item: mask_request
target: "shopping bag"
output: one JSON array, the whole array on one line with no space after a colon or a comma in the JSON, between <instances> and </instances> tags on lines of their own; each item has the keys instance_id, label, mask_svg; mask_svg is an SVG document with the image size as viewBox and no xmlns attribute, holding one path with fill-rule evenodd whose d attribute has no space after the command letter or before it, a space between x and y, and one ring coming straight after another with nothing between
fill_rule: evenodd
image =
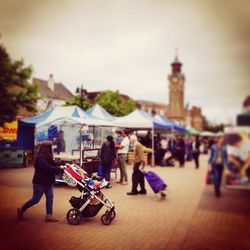
<instances>
[{"instance_id":1,"label":"shopping bag","mask_svg":"<svg viewBox=\"0 0 250 250\"><path fill-rule=\"evenodd\" d=\"M207 185L214 184L214 178L215 178L213 170L210 168L209 168L206 175L206 183Z\"/></svg>"},{"instance_id":2,"label":"shopping bag","mask_svg":"<svg viewBox=\"0 0 250 250\"><path fill-rule=\"evenodd\" d=\"M163 190L167 187L167 185L155 172L151 171L144 171L143 173L146 179L154 192L155 193L157 193Z\"/></svg>"}]
</instances>

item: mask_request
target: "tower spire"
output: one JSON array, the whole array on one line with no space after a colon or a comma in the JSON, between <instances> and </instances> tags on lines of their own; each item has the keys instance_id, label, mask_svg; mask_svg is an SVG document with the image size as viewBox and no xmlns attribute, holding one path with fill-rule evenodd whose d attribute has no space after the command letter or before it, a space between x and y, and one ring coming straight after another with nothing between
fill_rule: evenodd
<instances>
[{"instance_id":1,"label":"tower spire","mask_svg":"<svg viewBox=\"0 0 250 250\"><path fill-rule=\"evenodd\" d=\"M179 62L178 55L178 47L176 47L175 50L175 62Z\"/></svg>"},{"instance_id":2,"label":"tower spire","mask_svg":"<svg viewBox=\"0 0 250 250\"><path fill-rule=\"evenodd\" d=\"M175 51L175 58L173 63L171 64L172 68L172 74L180 74L181 72L182 63L179 61L178 56L178 48L176 48Z\"/></svg>"}]
</instances>

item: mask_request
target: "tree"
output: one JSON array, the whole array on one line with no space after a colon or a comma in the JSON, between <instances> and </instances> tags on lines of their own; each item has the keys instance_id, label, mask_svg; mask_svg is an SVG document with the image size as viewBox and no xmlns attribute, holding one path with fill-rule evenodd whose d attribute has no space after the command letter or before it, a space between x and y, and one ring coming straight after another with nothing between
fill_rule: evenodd
<instances>
[{"instance_id":1,"label":"tree","mask_svg":"<svg viewBox=\"0 0 250 250\"><path fill-rule=\"evenodd\" d=\"M24 112L34 114L36 111L36 103L39 98L38 93L38 87L35 85L31 85L26 81L31 77L32 71L31 66L25 68L23 60L12 61L9 55L4 46L0 43L0 108L0 127L6 122L10 122L16 119L16 117L21 111Z\"/></svg>"},{"instance_id":2,"label":"tree","mask_svg":"<svg viewBox=\"0 0 250 250\"><path fill-rule=\"evenodd\" d=\"M225 124L221 124L223 123L217 124L215 124L210 122L206 120L204 126L204 130L209 131L215 133L219 132L224 130L224 127L227 125Z\"/></svg>"},{"instance_id":3,"label":"tree","mask_svg":"<svg viewBox=\"0 0 250 250\"><path fill-rule=\"evenodd\" d=\"M90 108L91 106L92 108L92 105L86 97L76 96L75 96L70 100L65 102L65 106L76 105L80 107L84 110L86 110Z\"/></svg>"},{"instance_id":4,"label":"tree","mask_svg":"<svg viewBox=\"0 0 250 250\"><path fill-rule=\"evenodd\" d=\"M99 94L96 98L96 103L98 103L99 104L111 114L115 116L123 116L128 114L135 110L136 106L134 101L131 99L126 100L122 95L120 95L119 91L113 91L107 90L109 91L104 91Z\"/></svg>"}]
</instances>

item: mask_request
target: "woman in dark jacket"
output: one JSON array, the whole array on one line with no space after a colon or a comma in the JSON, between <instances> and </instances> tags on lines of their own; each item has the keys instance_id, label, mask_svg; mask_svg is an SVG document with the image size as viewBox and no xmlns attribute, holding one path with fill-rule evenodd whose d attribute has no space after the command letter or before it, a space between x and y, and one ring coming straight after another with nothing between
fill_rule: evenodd
<instances>
[{"instance_id":1,"label":"woman in dark jacket","mask_svg":"<svg viewBox=\"0 0 250 250\"><path fill-rule=\"evenodd\" d=\"M52 143L49 141L45 141L40 144L35 155L35 165L34 163L35 170L32 182L33 182L33 197L24 204L17 210L18 214L18 218L20 221L23 217L23 213L30 207L38 203L45 193L46 199L46 209L47 215L46 213L45 221L54 222L59 221L52 216L53 210L53 185L55 182L55 174L65 167L63 166L58 166L53 160L52 147Z\"/></svg>"},{"instance_id":2,"label":"woman in dark jacket","mask_svg":"<svg viewBox=\"0 0 250 250\"><path fill-rule=\"evenodd\" d=\"M116 157L116 151L114 142L112 136L107 136L107 141L103 143L102 147L101 148L100 159L101 157L101 163L103 167L103 176L108 183L109 181L109 184L107 186L107 188L111 188L110 183L110 175L112 167L114 160Z\"/></svg>"}]
</instances>

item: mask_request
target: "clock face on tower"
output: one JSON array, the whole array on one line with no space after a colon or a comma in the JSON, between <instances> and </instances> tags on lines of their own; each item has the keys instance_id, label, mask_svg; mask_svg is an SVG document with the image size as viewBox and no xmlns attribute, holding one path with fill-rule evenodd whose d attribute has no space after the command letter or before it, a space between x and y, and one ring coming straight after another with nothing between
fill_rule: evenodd
<instances>
[{"instance_id":1,"label":"clock face on tower","mask_svg":"<svg viewBox=\"0 0 250 250\"><path fill-rule=\"evenodd\" d=\"M175 83L177 83L179 79L177 76L173 76L172 78L172 82Z\"/></svg>"}]
</instances>

